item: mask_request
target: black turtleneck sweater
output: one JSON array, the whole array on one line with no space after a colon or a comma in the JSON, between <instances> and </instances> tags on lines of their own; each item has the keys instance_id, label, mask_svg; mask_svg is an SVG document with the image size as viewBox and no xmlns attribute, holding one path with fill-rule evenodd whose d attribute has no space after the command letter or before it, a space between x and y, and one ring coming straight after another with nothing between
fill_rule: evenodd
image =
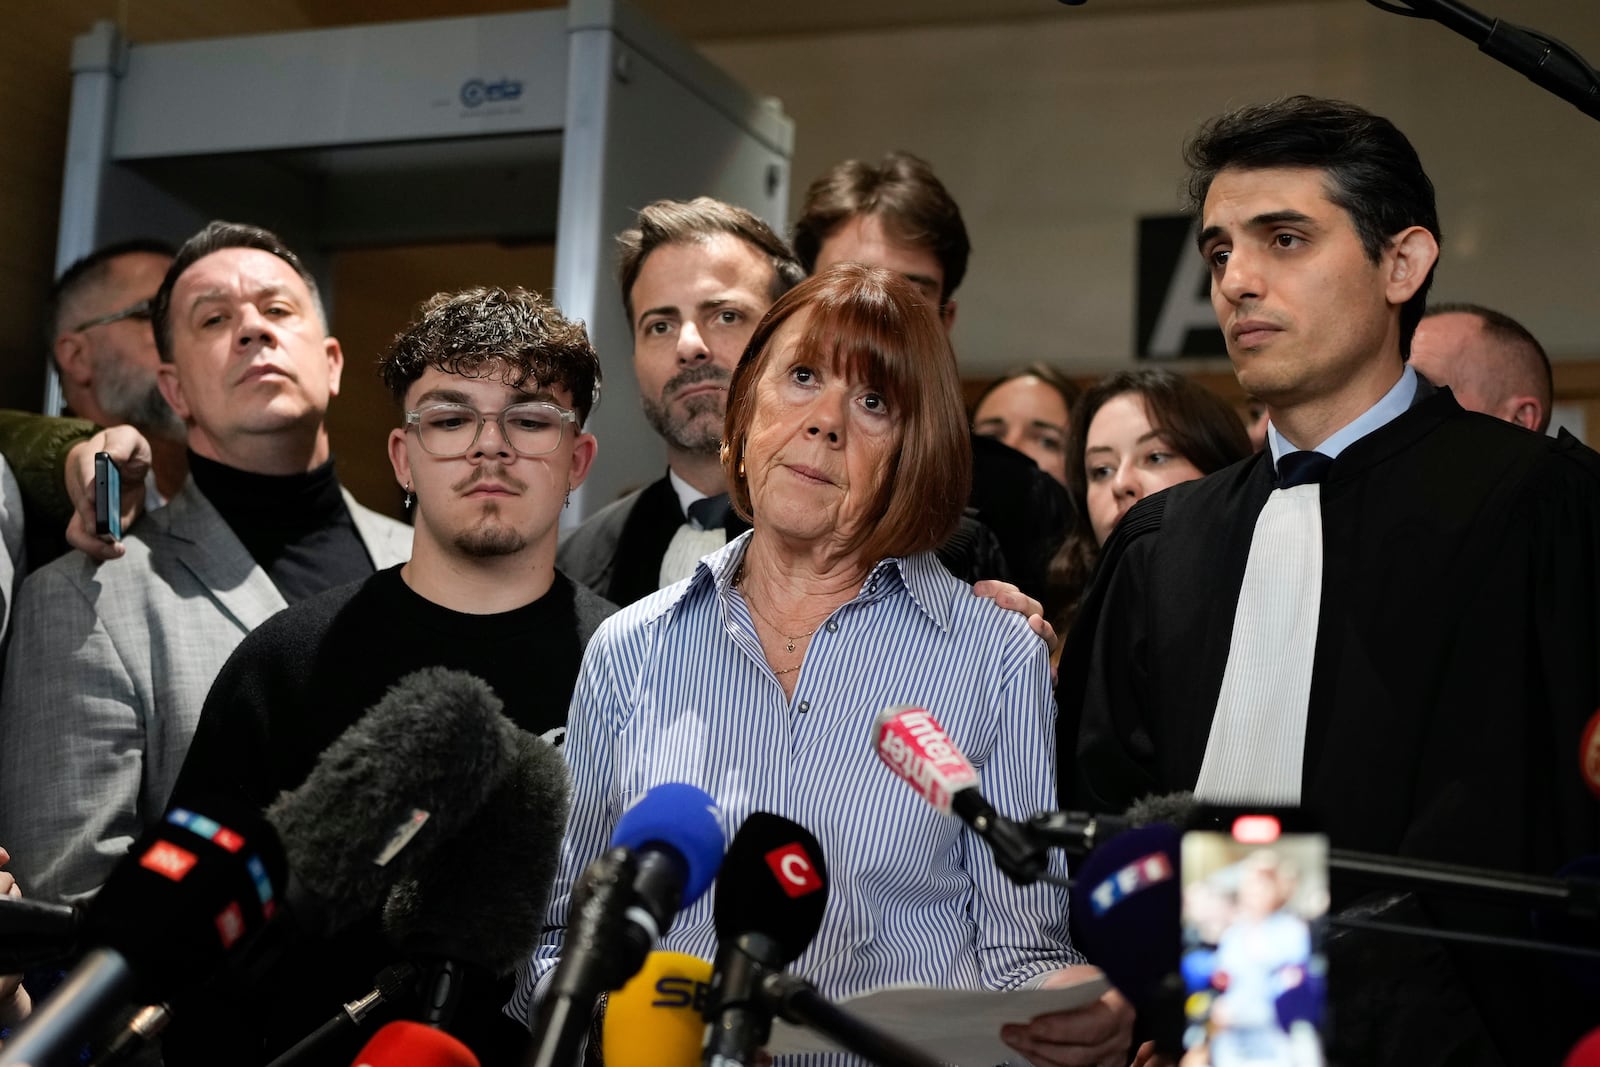
<instances>
[{"instance_id":1,"label":"black turtleneck sweater","mask_svg":"<svg viewBox=\"0 0 1600 1067\"><path fill-rule=\"evenodd\" d=\"M332 458L311 471L287 475L270 475L247 472L189 452L190 470L196 485L267 574L287 602L293 604L334 587L372 575L375 566L358 533L336 477Z\"/></svg>"}]
</instances>

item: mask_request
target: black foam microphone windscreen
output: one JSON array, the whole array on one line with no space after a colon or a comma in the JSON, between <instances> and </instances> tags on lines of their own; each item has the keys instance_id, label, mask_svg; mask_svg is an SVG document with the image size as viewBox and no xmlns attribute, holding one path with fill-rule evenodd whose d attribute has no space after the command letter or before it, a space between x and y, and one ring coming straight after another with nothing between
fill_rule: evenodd
<instances>
[{"instance_id":1,"label":"black foam microphone windscreen","mask_svg":"<svg viewBox=\"0 0 1600 1067\"><path fill-rule=\"evenodd\" d=\"M78 949L83 929L83 909L76 905L59 904L0 895L0 974L17 973L70 957Z\"/></svg>"},{"instance_id":2,"label":"black foam microphone windscreen","mask_svg":"<svg viewBox=\"0 0 1600 1067\"><path fill-rule=\"evenodd\" d=\"M0 1050L0 1063L44 1067L76 1059L77 1048L127 1002L156 1002L199 983L254 942L282 908L287 875L282 850L273 831L259 813L220 800L203 811L175 806L145 833L116 867L87 910L84 941L94 946L47 1001Z\"/></svg>"},{"instance_id":3,"label":"black foam microphone windscreen","mask_svg":"<svg viewBox=\"0 0 1600 1067\"><path fill-rule=\"evenodd\" d=\"M320 756L302 785L279 796L265 813L280 835L298 886L311 895L308 903L300 893L294 909L299 925L325 932L341 929L381 905L394 883L418 873L438 845L459 833L502 779L513 754L516 727L501 713L502 703L483 680L464 672L430 667L406 675Z\"/></svg>"},{"instance_id":4,"label":"black foam microphone windscreen","mask_svg":"<svg viewBox=\"0 0 1600 1067\"><path fill-rule=\"evenodd\" d=\"M1122 818L1130 828L1161 823L1169 824L1181 831L1191 828L1201 816L1203 807L1191 792L1177 792L1168 794L1152 794L1139 799L1131 804Z\"/></svg>"},{"instance_id":5,"label":"black foam microphone windscreen","mask_svg":"<svg viewBox=\"0 0 1600 1067\"><path fill-rule=\"evenodd\" d=\"M403 952L451 959L504 975L525 961L538 942L551 887L556 873L569 802L569 777L561 752L538 737L517 729L514 752L508 772L477 813L455 837L439 846L417 874L394 885L385 904L383 922L390 940Z\"/></svg>"}]
</instances>

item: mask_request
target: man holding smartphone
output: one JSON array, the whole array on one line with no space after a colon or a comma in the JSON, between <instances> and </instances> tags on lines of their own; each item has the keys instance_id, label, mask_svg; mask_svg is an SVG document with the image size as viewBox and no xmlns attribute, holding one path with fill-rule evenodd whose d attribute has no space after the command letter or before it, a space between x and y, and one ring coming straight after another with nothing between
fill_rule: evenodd
<instances>
[{"instance_id":1,"label":"man holding smartphone","mask_svg":"<svg viewBox=\"0 0 1600 1067\"><path fill-rule=\"evenodd\" d=\"M186 425L192 477L174 499L127 531L124 558L103 566L75 552L31 575L19 593L0 706L0 837L14 853L19 880L43 899L82 899L96 889L145 824L164 809L213 677L244 635L280 608L408 557L410 529L362 508L343 492L334 473L324 417L339 384L344 359L337 340L328 334L314 281L296 255L265 229L218 222L197 233L178 251L152 307L162 393Z\"/></svg>"}]
</instances>

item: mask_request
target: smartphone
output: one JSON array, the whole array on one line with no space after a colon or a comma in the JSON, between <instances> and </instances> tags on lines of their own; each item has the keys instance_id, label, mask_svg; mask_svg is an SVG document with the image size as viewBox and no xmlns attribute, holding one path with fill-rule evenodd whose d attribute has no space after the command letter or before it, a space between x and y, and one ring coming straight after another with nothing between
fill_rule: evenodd
<instances>
[{"instance_id":1,"label":"smartphone","mask_svg":"<svg viewBox=\"0 0 1600 1067\"><path fill-rule=\"evenodd\" d=\"M1213 828L1185 832L1181 847L1182 895L1182 973L1186 988L1183 1067L1323 1067L1328 968L1321 941L1328 908L1328 846L1326 836L1310 828L1297 809L1247 809L1211 807L1194 824Z\"/></svg>"},{"instance_id":2,"label":"smartphone","mask_svg":"<svg viewBox=\"0 0 1600 1067\"><path fill-rule=\"evenodd\" d=\"M95 453L95 533L99 536L109 536L115 540L122 540L120 472L108 452Z\"/></svg>"}]
</instances>

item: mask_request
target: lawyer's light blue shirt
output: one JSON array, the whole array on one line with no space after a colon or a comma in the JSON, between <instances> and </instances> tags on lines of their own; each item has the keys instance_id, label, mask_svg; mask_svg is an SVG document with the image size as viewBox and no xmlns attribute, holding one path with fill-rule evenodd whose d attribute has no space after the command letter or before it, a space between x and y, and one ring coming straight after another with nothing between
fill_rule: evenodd
<instances>
[{"instance_id":1,"label":"lawyer's light blue shirt","mask_svg":"<svg viewBox=\"0 0 1600 1067\"><path fill-rule=\"evenodd\" d=\"M1382 398L1360 416L1312 449L1332 459L1350 445L1392 421L1411 407L1418 389L1418 378L1413 368L1407 363L1399 380ZM1297 446L1287 441L1270 421L1268 427L1268 439L1275 468L1282 455L1299 450Z\"/></svg>"}]
</instances>

